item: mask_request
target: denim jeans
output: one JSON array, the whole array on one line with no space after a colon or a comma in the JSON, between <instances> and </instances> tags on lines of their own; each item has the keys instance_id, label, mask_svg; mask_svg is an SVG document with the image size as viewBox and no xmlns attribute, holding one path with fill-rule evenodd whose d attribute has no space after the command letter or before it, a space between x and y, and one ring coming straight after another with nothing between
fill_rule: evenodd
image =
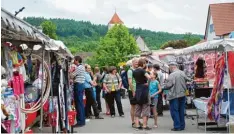
<instances>
[{"instance_id":1,"label":"denim jeans","mask_svg":"<svg viewBox=\"0 0 234 134\"><path fill-rule=\"evenodd\" d=\"M83 100L84 86L84 84L82 83L74 83L74 96L75 106L77 114L76 118L78 126L79 125L85 125L85 112Z\"/></svg>"},{"instance_id":2,"label":"denim jeans","mask_svg":"<svg viewBox=\"0 0 234 134\"><path fill-rule=\"evenodd\" d=\"M184 96L185 97L176 98L169 101L170 103L170 110L171 116L173 120L174 124L174 128L177 129L184 129L185 127L185 105L186 97Z\"/></svg>"}]
</instances>

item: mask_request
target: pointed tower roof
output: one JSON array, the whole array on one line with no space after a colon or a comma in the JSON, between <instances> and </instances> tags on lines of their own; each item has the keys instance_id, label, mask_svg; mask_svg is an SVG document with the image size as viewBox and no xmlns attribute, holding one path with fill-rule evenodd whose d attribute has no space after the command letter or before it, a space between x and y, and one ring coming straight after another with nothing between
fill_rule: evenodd
<instances>
[{"instance_id":1,"label":"pointed tower roof","mask_svg":"<svg viewBox=\"0 0 234 134\"><path fill-rule=\"evenodd\" d=\"M109 22L108 24L123 24L123 22L119 17L117 13L115 11L115 13L112 18Z\"/></svg>"}]
</instances>

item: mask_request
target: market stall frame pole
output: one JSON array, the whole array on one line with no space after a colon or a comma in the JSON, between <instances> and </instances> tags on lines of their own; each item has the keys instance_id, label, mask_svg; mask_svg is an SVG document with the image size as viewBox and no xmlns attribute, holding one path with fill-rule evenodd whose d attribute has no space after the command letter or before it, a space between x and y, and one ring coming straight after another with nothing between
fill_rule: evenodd
<instances>
[{"instance_id":1,"label":"market stall frame pole","mask_svg":"<svg viewBox=\"0 0 234 134\"><path fill-rule=\"evenodd\" d=\"M50 94L51 93L52 109L54 109L54 103L53 98L54 98L53 94L52 81L51 82L50 90L51 88L50 92L51 90ZM51 56L50 56L52 52L53 51L48 51L48 55L50 70L50 74L51 72L52 67L51 69L52 66L51 61ZM52 133L56 133L56 131L55 127L52 126ZM52 79L52 75L50 75L51 77L51 81Z\"/></svg>"},{"instance_id":2,"label":"market stall frame pole","mask_svg":"<svg viewBox=\"0 0 234 134\"><path fill-rule=\"evenodd\" d=\"M230 88L229 85L227 89L228 95L228 100L229 104L228 113L230 119L230 108L231 110L230 103L230 92L229 94L230 90L229 92ZM226 68L228 74L229 72L228 59L228 53L226 50L225 54ZM230 123L228 126L228 132L230 132ZM230 74L229 73L229 75L230 75Z\"/></svg>"},{"instance_id":3,"label":"market stall frame pole","mask_svg":"<svg viewBox=\"0 0 234 134\"><path fill-rule=\"evenodd\" d=\"M44 85L44 53L45 47L43 44L42 51L42 81L41 86L42 84L41 88L42 86L41 93L41 98L43 98L43 91L44 87L43 89ZM41 100L41 104L40 115L40 128L39 128L41 132L42 132L43 125L42 127L43 123L43 100Z\"/></svg>"}]
</instances>

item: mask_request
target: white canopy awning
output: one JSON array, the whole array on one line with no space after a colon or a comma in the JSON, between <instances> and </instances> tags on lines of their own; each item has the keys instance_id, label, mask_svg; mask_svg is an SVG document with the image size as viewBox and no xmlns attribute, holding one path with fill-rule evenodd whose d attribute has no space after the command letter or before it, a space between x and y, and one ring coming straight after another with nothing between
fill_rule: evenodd
<instances>
[{"instance_id":1,"label":"white canopy awning","mask_svg":"<svg viewBox=\"0 0 234 134\"><path fill-rule=\"evenodd\" d=\"M58 54L63 55L65 57L67 56L72 58L74 57L71 53L70 51L65 45L62 41L58 40L56 40L50 39L49 44L50 45L45 46L45 50L50 51L54 51ZM42 49L41 48L42 46L40 45L35 45L33 49L36 50Z\"/></svg>"},{"instance_id":2,"label":"white canopy awning","mask_svg":"<svg viewBox=\"0 0 234 134\"><path fill-rule=\"evenodd\" d=\"M177 55L183 54L187 54L196 52L205 51L217 50L222 51L234 51L234 39L220 39L222 40L217 40L207 41L193 46L182 49L176 52Z\"/></svg>"},{"instance_id":3,"label":"white canopy awning","mask_svg":"<svg viewBox=\"0 0 234 134\"><path fill-rule=\"evenodd\" d=\"M11 29L18 32L21 36L23 35L27 37L31 37L31 38L36 40L39 39L42 43L47 45L49 42L50 38L48 36L41 32L36 28L23 20L18 18L6 10L2 8L1 9L1 24L2 24L1 28L10 29L11 31Z\"/></svg>"}]
</instances>

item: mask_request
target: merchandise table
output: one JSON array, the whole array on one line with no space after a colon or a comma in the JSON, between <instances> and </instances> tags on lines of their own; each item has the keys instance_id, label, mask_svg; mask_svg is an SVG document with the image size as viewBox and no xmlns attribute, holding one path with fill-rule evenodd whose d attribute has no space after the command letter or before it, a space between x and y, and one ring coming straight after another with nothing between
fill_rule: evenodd
<instances>
[{"instance_id":1,"label":"merchandise table","mask_svg":"<svg viewBox=\"0 0 234 134\"><path fill-rule=\"evenodd\" d=\"M219 125L215 122L207 122L207 106L209 98L196 98L198 99L194 99L193 102L196 108L197 122L197 127L199 127L199 125L203 125L204 124L205 126L205 133L207 129L207 125ZM222 102L221 109L221 113L219 113L223 115L227 114L228 109L229 105L229 103L227 100L226 102ZM205 122L203 123L204 122L199 122L198 119L199 121L199 117L198 112L202 112L204 114L205 118Z\"/></svg>"}]
</instances>

